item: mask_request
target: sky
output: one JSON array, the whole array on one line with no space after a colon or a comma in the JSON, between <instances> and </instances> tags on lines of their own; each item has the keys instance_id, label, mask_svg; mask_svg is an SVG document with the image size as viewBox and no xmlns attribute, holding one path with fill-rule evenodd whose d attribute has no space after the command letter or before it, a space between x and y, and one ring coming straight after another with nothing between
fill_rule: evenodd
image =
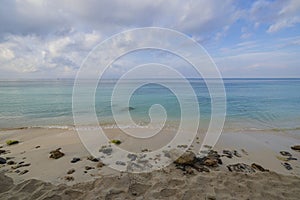
<instances>
[{"instance_id":1,"label":"sky","mask_svg":"<svg viewBox=\"0 0 300 200\"><path fill-rule=\"evenodd\" d=\"M218 0L199 0L195 1L183 0L145 0L141 1L125 0L84 0L0 0L0 79L67 78L74 78L84 59L95 46L111 36L120 32L135 28L150 27L160 27L172 29L183 33L203 46L216 64L222 76L226 78L269 77L300 77L300 0L258 0L254 1ZM167 58L170 65L180 63L177 58L171 58L166 53L145 51L141 53L134 53L126 59L120 59L113 64L112 69L109 75L113 77L124 71L124 63L134 65L140 61L163 60ZM193 77L193 71L183 64L178 67L189 77Z\"/></svg>"}]
</instances>

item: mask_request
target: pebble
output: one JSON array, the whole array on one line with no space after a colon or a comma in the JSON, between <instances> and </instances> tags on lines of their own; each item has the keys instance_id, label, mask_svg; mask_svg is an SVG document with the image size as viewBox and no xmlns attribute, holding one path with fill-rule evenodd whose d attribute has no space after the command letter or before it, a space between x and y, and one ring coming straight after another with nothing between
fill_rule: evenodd
<instances>
[{"instance_id":1,"label":"pebble","mask_svg":"<svg viewBox=\"0 0 300 200\"><path fill-rule=\"evenodd\" d=\"M291 149L296 151L300 151L300 145L295 145L291 147Z\"/></svg>"},{"instance_id":2,"label":"pebble","mask_svg":"<svg viewBox=\"0 0 300 200\"><path fill-rule=\"evenodd\" d=\"M292 155L292 154L286 151L280 151L280 154L283 156L287 156L291 157Z\"/></svg>"},{"instance_id":3,"label":"pebble","mask_svg":"<svg viewBox=\"0 0 300 200\"><path fill-rule=\"evenodd\" d=\"M125 166L127 164L124 162L120 161L116 161L116 165L120 165Z\"/></svg>"},{"instance_id":4,"label":"pebble","mask_svg":"<svg viewBox=\"0 0 300 200\"><path fill-rule=\"evenodd\" d=\"M58 159L64 156L65 154L60 151L62 149L60 148L57 149L50 152L50 156L49 157L54 159Z\"/></svg>"},{"instance_id":5,"label":"pebble","mask_svg":"<svg viewBox=\"0 0 300 200\"><path fill-rule=\"evenodd\" d=\"M276 157L277 159L285 162L288 161L289 161L287 157L277 156Z\"/></svg>"},{"instance_id":6,"label":"pebble","mask_svg":"<svg viewBox=\"0 0 300 200\"><path fill-rule=\"evenodd\" d=\"M224 153L226 157L231 159L233 156L232 152L228 150L223 150L223 155Z\"/></svg>"},{"instance_id":7,"label":"pebble","mask_svg":"<svg viewBox=\"0 0 300 200\"><path fill-rule=\"evenodd\" d=\"M67 181L74 181L74 177L72 176L66 176L63 178Z\"/></svg>"},{"instance_id":8,"label":"pebble","mask_svg":"<svg viewBox=\"0 0 300 200\"><path fill-rule=\"evenodd\" d=\"M0 155L3 154L5 154L9 152L6 150L0 150Z\"/></svg>"},{"instance_id":9,"label":"pebble","mask_svg":"<svg viewBox=\"0 0 300 200\"><path fill-rule=\"evenodd\" d=\"M98 162L99 160L99 159L92 156L88 156L87 159L88 160L92 161L93 162Z\"/></svg>"},{"instance_id":10,"label":"pebble","mask_svg":"<svg viewBox=\"0 0 300 200\"><path fill-rule=\"evenodd\" d=\"M32 164L29 163L25 164L19 164L15 166L12 166L11 169L15 169L23 167L27 167L31 165Z\"/></svg>"},{"instance_id":11,"label":"pebble","mask_svg":"<svg viewBox=\"0 0 300 200\"><path fill-rule=\"evenodd\" d=\"M7 162L8 165L12 165L17 164L13 161L11 160Z\"/></svg>"},{"instance_id":12,"label":"pebble","mask_svg":"<svg viewBox=\"0 0 300 200\"><path fill-rule=\"evenodd\" d=\"M189 146L187 145L178 145L177 148L187 148Z\"/></svg>"},{"instance_id":13,"label":"pebble","mask_svg":"<svg viewBox=\"0 0 300 200\"><path fill-rule=\"evenodd\" d=\"M237 150L234 150L233 153L236 157L242 157L241 154L238 153Z\"/></svg>"},{"instance_id":14,"label":"pebble","mask_svg":"<svg viewBox=\"0 0 300 200\"><path fill-rule=\"evenodd\" d=\"M105 148L102 148L98 151L101 152L104 154L108 155L108 156L112 154L112 150L114 150L112 148L108 148L104 147Z\"/></svg>"},{"instance_id":15,"label":"pebble","mask_svg":"<svg viewBox=\"0 0 300 200\"><path fill-rule=\"evenodd\" d=\"M135 154L128 154L127 157L128 158L132 161L135 161L137 159L137 155Z\"/></svg>"},{"instance_id":16,"label":"pebble","mask_svg":"<svg viewBox=\"0 0 300 200\"><path fill-rule=\"evenodd\" d=\"M268 172L269 170L262 167L262 166L255 163L252 163L251 166L253 169L263 172Z\"/></svg>"},{"instance_id":17,"label":"pebble","mask_svg":"<svg viewBox=\"0 0 300 200\"><path fill-rule=\"evenodd\" d=\"M242 163L236 163L238 164L227 165L228 170L231 172L237 172L250 173L254 173L255 171L252 167L246 164Z\"/></svg>"},{"instance_id":18,"label":"pebble","mask_svg":"<svg viewBox=\"0 0 300 200\"><path fill-rule=\"evenodd\" d=\"M100 161L99 161L97 165L97 168L101 168L106 165Z\"/></svg>"},{"instance_id":19,"label":"pebble","mask_svg":"<svg viewBox=\"0 0 300 200\"><path fill-rule=\"evenodd\" d=\"M68 170L67 174L73 174L75 171L75 169L72 169Z\"/></svg>"},{"instance_id":20,"label":"pebble","mask_svg":"<svg viewBox=\"0 0 300 200\"><path fill-rule=\"evenodd\" d=\"M6 159L5 159L1 157L0 158L0 164L6 164Z\"/></svg>"},{"instance_id":21,"label":"pebble","mask_svg":"<svg viewBox=\"0 0 300 200\"><path fill-rule=\"evenodd\" d=\"M25 174L29 172L30 171L26 169L26 170L21 171L20 174L21 175Z\"/></svg>"},{"instance_id":22,"label":"pebble","mask_svg":"<svg viewBox=\"0 0 300 200\"><path fill-rule=\"evenodd\" d=\"M94 167L86 166L85 165L85 170L87 170L96 169Z\"/></svg>"},{"instance_id":23,"label":"pebble","mask_svg":"<svg viewBox=\"0 0 300 200\"><path fill-rule=\"evenodd\" d=\"M210 145L204 145L204 148L211 149L212 149L212 146Z\"/></svg>"},{"instance_id":24,"label":"pebble","mask_svg":"<svg viewBox=\"0 0 300 200\"><path fill-rule=\"evenodd\" d=\"M80 158L75 157L69 162L74 163L75 163L81 160Z\"/></svg>"},{"instance_id":25,"label":"pebble","mask_svg":"<svg viewBox=\"0 0 300 200\"><path fill-rule=\"evenodd\" d=\"M292 170L293 169L291 165L289 163L285 162L286 163L280 163L288 170Z\"/></svg>"},{"instance_id":26,"label":"pebble","mask_svg":"<svg viewBox=\"0 0 300 200\"><path fill-rule=\"evenodd\" d=\"M218 160L213 158L207 158L206 160L205 158L204 165L205 165L209 167L217 167L218 165Z\"/></svg>"}]
</instances>

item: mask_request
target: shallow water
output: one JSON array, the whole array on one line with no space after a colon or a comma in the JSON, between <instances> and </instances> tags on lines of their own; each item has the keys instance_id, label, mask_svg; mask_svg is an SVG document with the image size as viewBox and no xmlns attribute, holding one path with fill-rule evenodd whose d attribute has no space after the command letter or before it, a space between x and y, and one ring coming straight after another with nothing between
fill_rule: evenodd
<instances>
[{"instance_id":1,"label":"shallow water","mask_svg":"<svg viewBox=\"0 0 300 200\"><path fill-rule=\"evenodd\" d=\"M226 92L227 108L226 120L224 129L233 131L256 130L300 132L300 79L224 79L224 83ZM74 126L72 111L72 93L74 80L26 80L21 81L0 81L0 129L26 127L44 127L66 128ZM118 115L123 116L129 109L132 119L138 124L150 128L146 125L150 122L149 111L150 107L155 104L159 104L164 107L168 117L167 126L171 128L176 128L180 119L181 113L178 99L169 89L157 84L148 84L141 87L134 92L131 98L128 106L118 105L114 105ZM111 95L116 81L111 80L107 80L100 83L96 91L95 100L95 109L100 123L108 128L114 126L114 122L111 109ZM204 127L208 124L211 113L211 99L204 81L200 79L189 79L199 102L198 104L201 112L201 123ZM194 108L190 104L191 99L189 95L182 87L182 82L178 80L166 81L179 90L185 99L183 103L187 109L193 110ZM83 109L81 113L82 121L82 126L93 128L97 124L92 124L89 120L90 114ZM82 92L82 103L85 104L85 92L94 89L88 80L86 81L84 89ZM131 87L130 82L123 87ZM192 123L194 118L191 117L190 122ZM126 126L126 119L122 125ZM123 100L121 95L118 100Z\"/></svg>"}]
</instances>

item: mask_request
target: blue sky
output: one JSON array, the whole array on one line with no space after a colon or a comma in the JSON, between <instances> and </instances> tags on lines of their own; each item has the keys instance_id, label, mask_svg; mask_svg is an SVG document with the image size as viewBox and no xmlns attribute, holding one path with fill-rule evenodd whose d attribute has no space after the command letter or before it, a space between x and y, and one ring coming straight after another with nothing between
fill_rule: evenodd
<instances>
[{"instance_id":1,"label":"blue sky","mask_svg":"<svg viewBox=\"0 0 300 200\"><path fill-rule=\"evenodd\" d=\"M112 35L132 28L147 27L152 26L170 28L181 32L198 41L209 53L217 65L223 77L300 77L300 0L259 0L255 1L213 0L184 1L170 0L121 1L69 0L14 0L0 0L0 79L37 78L74 78L83 60L94 46ZM145 53L129 55L126 61L133 63L144 58L150 61L149 57L164 59L162 53ZM114 66L112 73L118 74L122 69L122 62L118 61ZM182 68L188 76L193 76L192 72L182 64ZM177 63L177 59L172 60Z\"/></svg>"}]
</instances>

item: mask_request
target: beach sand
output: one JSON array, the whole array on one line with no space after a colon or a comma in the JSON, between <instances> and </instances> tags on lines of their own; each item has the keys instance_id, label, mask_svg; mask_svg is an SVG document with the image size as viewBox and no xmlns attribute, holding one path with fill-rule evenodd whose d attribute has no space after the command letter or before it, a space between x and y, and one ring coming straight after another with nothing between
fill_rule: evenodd
<instances>
[{"instance_id":1,"label":"beach sand","mask_svg":"<svg viewBox=\"0 0 300 200\"><path fill-rule=\"evenodd\" d=\"M300 193L300 152L291 150L291 146L300 144L300 136L277 132L263 132L256 131L241 133L223 133L214 149L221 155L223 150L238 151L237 156L233 155L231 159L225 156L220 157L223 163L215 167L209 168L210 172L200 172L193 170L187 172L180 169L173 164L161 170L157 170L150 173L135 174L115 171L108 166L99 167L99 163L87 159L90 155L81 142L75 130L66 129L31 128L27 129L6 130L0 132L0 150L6 150L0 156L8 161L14 161L15 164L0 164L0 199L299 199ZM238 163L244 163L249 165L256 163L271 171L262 173L257 170L253 173L237 172L230 172L226 166ZM146 148L151 149L151 144L138 144L134 145L121 136L115 129L108 130L110 139L117 138L123 142L119 147L132 149L139 151ZM49 158L49 152L58 148L66 155L58 159ZM280 151L286 151L292 154L293 160L283 161L288 157L280 155ZM19 144L9 146L4 143L9 139L21 141ZM281 164L285 162L289 163L293 170L288 170ZM80 158L79 162L73 163L69 162L74 158ZM156 143L164 144L167 137ZM20 168L11 169L19 164ZM74 173L67 174L68 170ZM194 148L198 144L193 144Z\"/></svg>"}]
</instances>

